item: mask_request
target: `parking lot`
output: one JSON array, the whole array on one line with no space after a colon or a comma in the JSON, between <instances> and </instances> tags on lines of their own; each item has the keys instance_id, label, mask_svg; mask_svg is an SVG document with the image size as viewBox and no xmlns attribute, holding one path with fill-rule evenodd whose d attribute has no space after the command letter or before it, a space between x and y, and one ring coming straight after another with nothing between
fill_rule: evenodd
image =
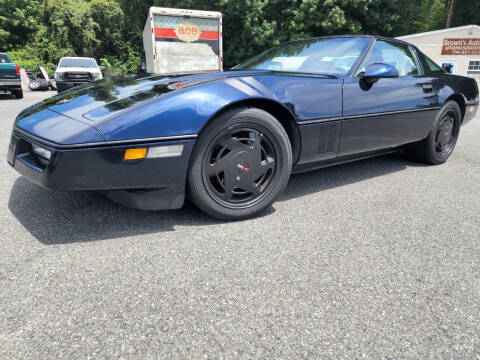
<instances>
[{"instance_id":1,"label":"parking lot","mask_svg":"<svg viewBox=\"0 0 480 360\"><path fill-rule=\"evenodd\" d=\"M222 222L208 217L189 204L179 211L145 212L119 207L95 192L52 193L22 179L5 161L13 120L22 109L54 93L25 93L24 101L0 97L0 155L1 161L0 186L0 359L151 359L155 358L266 359L480 359L480 118L462 128L456 151L445 165L432 167L406 161L400 153L293 176L284 195L262 216L248 221Z\"/></svg>"}]
</instances>

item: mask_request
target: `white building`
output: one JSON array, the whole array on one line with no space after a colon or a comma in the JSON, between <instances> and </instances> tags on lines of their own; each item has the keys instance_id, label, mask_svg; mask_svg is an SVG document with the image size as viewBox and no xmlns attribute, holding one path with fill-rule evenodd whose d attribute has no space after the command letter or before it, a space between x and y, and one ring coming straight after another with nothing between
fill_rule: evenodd
<instances>
[{"instance_id":1,"label":"white building","mask_svg":"<svg viewBox=\"0 0 480 360\"><path fill-rule=\"evenodd\" d=\"M455 74L468 76L476 78L480 81L480 26L476 25L464 26L398 37L397 38L415 45L424 53L433 60L443 67L451 64L451 72Z\"/></svg>"}]
</instances>

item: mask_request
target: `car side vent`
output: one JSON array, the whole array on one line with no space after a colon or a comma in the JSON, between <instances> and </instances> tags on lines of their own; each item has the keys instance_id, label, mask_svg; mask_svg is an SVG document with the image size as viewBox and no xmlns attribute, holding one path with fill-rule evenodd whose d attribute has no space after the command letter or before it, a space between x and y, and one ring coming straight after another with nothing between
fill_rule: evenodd
<instances>
[{"instance_id":1,"label":"car side vent","mask_svg":"<svg viewBox=\"0 0 480 360\"><path fill-rule=\"evenodd\" d=\"M340 127L338 123L332 123L328 124L324 124L324 126L320 126L319 141L317 153L319 155L328 154L333 153L336 149L336 145L339 133Z\"/></svg>"},{"instance_id":2,"label":"car side vent","mask_svg":"<svg viewBox=\"0 0 480 360\"><path fill-rule=\"evenodd\" d=\"M337 154L338 150L341 127L341 121L332 121L330 122L312 124L299 127L302 135L302 148L300 162L307 162L326 159L333 157Z\"/></svg>"}]
</instances>

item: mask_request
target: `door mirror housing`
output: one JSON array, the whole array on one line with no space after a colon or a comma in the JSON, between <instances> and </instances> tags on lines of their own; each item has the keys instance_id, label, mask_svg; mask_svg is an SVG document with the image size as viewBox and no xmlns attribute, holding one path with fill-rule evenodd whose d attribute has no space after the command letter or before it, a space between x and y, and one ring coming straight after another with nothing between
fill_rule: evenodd
<instances>
[{"instance_id":1,"label":"door mirror housing","mask_svg":"<svg viewBox=\"0 0 480 360\"><path fill-rule=\"evenodd\" d=\"M377 81L381 78L395 78L399 77L397 69L393 66L388 64L380 63L374 63L368 67L363 76L364 79L368 82L373 83Z\"/></svg>"},{"instance_id":2,"label":"door mirror housing","mask_svg":"<svg viewBox=\"0 0 480 360\"><path fill-rule=\"evenodd\" d=\"M52 65L51 68L51 70L55 71L57 68L55 65Z\"/></svg>"},{"instance_id":3,"label":"door mirror housing","mask_svg":"<svg viewBox=\"0 0 480 360\"><path fill-rule=\"evenodd\" d=\"M446 64L442 64L442 67L446 72L451 73L452 73L453 65L448 63L444 63Z\"/></svg>"}]
</instances>

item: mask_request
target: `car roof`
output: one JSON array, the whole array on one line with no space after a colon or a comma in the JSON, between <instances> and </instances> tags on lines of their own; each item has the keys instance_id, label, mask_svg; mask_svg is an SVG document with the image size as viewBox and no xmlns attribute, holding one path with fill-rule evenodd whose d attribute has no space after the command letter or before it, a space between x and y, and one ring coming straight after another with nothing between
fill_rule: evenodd
<instances>
[{"instance_id":1,"label":"car roof","mask_svg":"<svg viewBox=\"0 0 480 360\"><path fill-rule=\"evenodd\" d=\"M281 43L281 44L285 44L293 42L297 42L313 40L327 39L336 38L366 38L391 41L408 45L412 45L410 43L403 41L399 39L391 38L383 36L377 35L355 34L348 34L344 35L331 35L315 37L300 39L292 40Z\"/></svg>"}]
</instances>

